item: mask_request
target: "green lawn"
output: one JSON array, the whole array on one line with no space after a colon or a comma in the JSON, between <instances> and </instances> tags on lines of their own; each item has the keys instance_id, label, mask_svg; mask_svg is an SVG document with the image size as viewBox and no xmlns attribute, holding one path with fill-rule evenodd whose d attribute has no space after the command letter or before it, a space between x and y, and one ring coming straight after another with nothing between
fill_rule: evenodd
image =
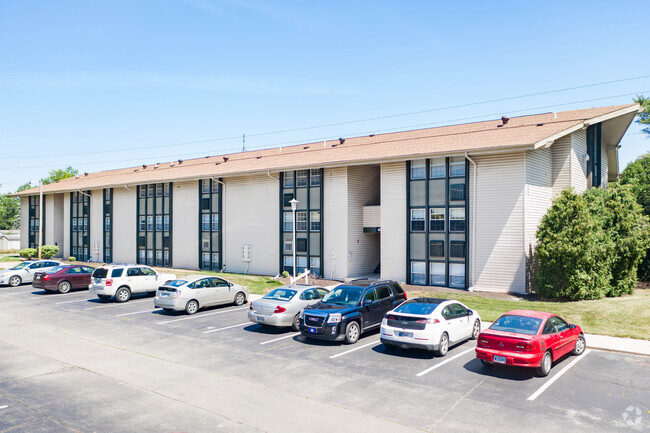
<instances>
[{"instance_id":1,"label":"green lawn","mask_svg":"<svg viewBox=\"0 0 650 433\"><path fill-rule=\"evenodd\" d=\"M179 277L190 275L211 275L221 277L233 282L244 286L248 289L250 293L263 295L267 293L270 288L280 286L283 284L268 277L252 275L247 275L227 273L217 273L209 271L197 271L175 270L166 270L160 267L159 272L174 272Z\"/></svg>"},{"instance_id":2,"label":"green lawn","mask_svg":"<svg viewBox=\"0 0 650 433\"><path fill-rule=\"evenodd\" d=\"M616 298L605 298L598 300L567 302L552 302L517 300L502 300L470 294L461 293L421 292L416 296L428 296L449 299L457 299L478 312L485 321L493 321L507 311L518 309L525 309L543 311L557 314L570 322L580 325L586 333L650 340L650 289L637 289L635 294Z\"/></svg>"},{"instance_id":3,"label":"green lawn","mask_svg":"<svg viewBox=\"0 0 650 433\"><path fill-rule=\"evenodd\" d=\"M21 261L21 260L20 256L16 255L14 256L5 256L0 258L0 262L12 262Z\"/></svg>"}]
</instances>

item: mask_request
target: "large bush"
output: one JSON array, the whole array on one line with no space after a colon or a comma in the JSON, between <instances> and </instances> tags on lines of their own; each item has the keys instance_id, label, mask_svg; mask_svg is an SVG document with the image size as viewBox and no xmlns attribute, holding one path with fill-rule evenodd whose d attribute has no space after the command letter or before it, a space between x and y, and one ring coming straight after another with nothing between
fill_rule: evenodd
<instances>
[{"instance_id":1,"label":"large bush","mask_svg":"<svg viewBox=\"0 0 650 433\"><path fill-rule=\"evenodd\" d=\"M626 166L621 175L620 183L631 185L633 191L636 197L637 202L643 207L645 215L650 215L650 153L646 153L635 160ZM638 275L640 279L650 281L650 249L647 249L645 256L639 267Z\"/></svg>"},{"instance_id":2,"label":"large bush","mask_svg":"<svg viewBox=\"0 0 650 433\"><path fill-rule=\"evenodd\" d=\"M607 296L619 296L625 293L631 293L636 282L637 267L643 256L648 243L648 220L637 203L630 187L613 184L607 189L594 188L578 195L569 190L563 191L543 218L537 232L538 244L535 252L539 267L536 278L536 289L541 296L568 300L597 299Z\"/></svg>"},{"instance_id":3,"label":"large bush","mask_svg":"<svg viewBox=\"0 0 650 433\"><path fill-rule=\"evenodd\" d=\"M59 247L54 245L43 245L41 248L41 257L44 259L49 259L53 257L59 253Z\"/></svg>"},{"instance_id":4,"label":"large bush","mask_svg":"<svg viewBox=\"0 0 650 433\"><path fill-rule=\"evenodd\" d=\"M19 251L20 256L25 258L28 259L32 258L36 256L38 252L36 249L32 248L26 248L24 249Z\"/></svg>"}]
</instances>

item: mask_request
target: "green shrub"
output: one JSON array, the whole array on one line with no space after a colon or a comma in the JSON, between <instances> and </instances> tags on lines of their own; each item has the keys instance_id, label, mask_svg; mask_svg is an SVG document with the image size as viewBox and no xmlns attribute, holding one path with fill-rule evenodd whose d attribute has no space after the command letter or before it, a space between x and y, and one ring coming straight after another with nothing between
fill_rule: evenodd
<instances>
[{"instance_id":1,"label":"green shrub","mask_svg":"<svg viewBox=\"0 0 650 433\"><path fill-rule=\"evenodd\" d=\"M32 248L25 248L19 252L20 256L26 258L26 259L30 259L37 256L38 252L36 249Z\"/></svg>"},{"instance_id":2,"label":"green shrub","mask_svg":"<svg viewBox=\"0 0 650 433\"><path fill-rule=\"evenodd\" d=\"M637 268L648 245L648 218L644 216L630 188L613 183L608 189L593 188L580 195L568 190L563 191L543 218L537 232L538 244L535 252L539 267L536 277L536 290L542 297L573 300L598 299L604 296L619 296L625 293L631 293L636 283Z\"/></svg>"},{"instance_id":3,"label":"green shrub","mask_svg":"<svg viewBox=\"0 0 650 433\"><path fill-rule=\"evenodd\" d=\"M621 184L630 184L635 195L637 202L643 207L645 215L650 215L650 153L646 153L627 165L621 174ZM638 277L643 280L650 281L650 248L647 248L644 258L638 269Z\"/></svg>"},{"instance_id":4,"label":"green shrub","mask_svg":"<svg viewBox=\"0 0 650 433\"><path fill-rule=\"evenodd\" d=\"M70 256L68 260L71 262L72 262L76 261L76 257Z\"/></svg>"},{"instance_id":5,"label":"green shrub","mask_svg":"<svg viewBox=\"0 0 650 433\"><path fill-rule=\"evenodd\" d=\"M289 275L288 271L283 271L281 275L283 275L281 276L285 278L289 277Z\"/></svg>"},{"instance_id":6,"label":"green shrub","mask_svg":"<svg viewBox=\"0 0 650 433\"><path fill-rule=\"evenodd\" d=\"M41 248L41 257L44 259L49 259L53 257L59 253L59 247L54 245L43 245Z\"/></svg>"}]
</instances>

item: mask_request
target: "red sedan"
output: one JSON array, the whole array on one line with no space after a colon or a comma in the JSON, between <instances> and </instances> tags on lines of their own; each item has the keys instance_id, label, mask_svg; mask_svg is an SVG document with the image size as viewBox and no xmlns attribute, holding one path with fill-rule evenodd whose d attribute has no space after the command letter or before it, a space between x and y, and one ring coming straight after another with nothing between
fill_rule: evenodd
<instances>
[{"instance_id":1,"label":"red sedan","mask_svg":"<svg viewBox=\"0 0 650 433\"><path fill-rule=\"evenodd\" d=\"M504 314L500 317L487 329L479 334L476 350L476 355L484 365L500 364L536 368L539 376L548 376L554 361L569 353L580 356L584 351L587 344L580 326L568 323L557 315L542 312L522 310L515 310Z\"/></svg>"},{"instance_id":2,"label":"red sedan","mask_svg":"<svg viewBox=\"0 0 650 433\"><path fill-rule=\"evenodd\" d=\"M75 265L67 265L65 266L58 266L50 269L44 272L38 272L34 274L34 278L32 284L33 288L41 288L48 291L57 291L60 293L67 293L72 289L82 288L87 289L90 284L91 276L94 270L93 268L87 266Z\"/></svg>"}]
</instances>

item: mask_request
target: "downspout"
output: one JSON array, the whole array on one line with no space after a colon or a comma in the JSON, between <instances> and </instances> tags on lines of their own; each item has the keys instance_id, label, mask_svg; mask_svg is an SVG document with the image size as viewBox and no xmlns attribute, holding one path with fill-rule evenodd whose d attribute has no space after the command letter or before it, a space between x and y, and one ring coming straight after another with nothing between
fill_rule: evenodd
<instances>
[{"instance_id":1,"label":"downspout","mask_svg":"<svg viewBox=\"0 0 650 433\"><path fill-rule=\"evenodd\" d=\"M133 190L128 187L129 186L125 184L124 187L127 190L133 192L137 194L137 191Z\"/></svg>"},{"instance_id":2,"label":"downspout","mask_svg":"<svg viewBox=\"0 0 650 433\"><path fill-rule=\"evenodd\" d=\"M475 161L469 156L468 152L465 152L465 158L471 163L473 167L472 184L472 210L471 233L471 264L470 262L471 270L471 286L467 289L472 292L475 284L475 272L476 264L475 260L476 242L475 243L476 235L476 209L477 205L476 200L477 171L477 165Z\"/></svg>"},{"instance_id":3,"label":"downspout","mask_svg":"<svg viewBox=\"0 0 650 433\"><path fill-rule=\"evenodd\" d=\"M223 229L221 234L222 238L223 249L224 250L220 251L221 256L222 264L221 273L225 272L225 261L226 241L226 237L223 233ZM226 191L226 187L225 183L211 176L211 180L220 184L223 186L222 190L221 198L222 203L225 203ZM218 215L222 222L222 230L225 225L223 223L225 220L225 210L222 215ZM222 205L222 210L224 207Z\"/></svg>"}]
</instances>

